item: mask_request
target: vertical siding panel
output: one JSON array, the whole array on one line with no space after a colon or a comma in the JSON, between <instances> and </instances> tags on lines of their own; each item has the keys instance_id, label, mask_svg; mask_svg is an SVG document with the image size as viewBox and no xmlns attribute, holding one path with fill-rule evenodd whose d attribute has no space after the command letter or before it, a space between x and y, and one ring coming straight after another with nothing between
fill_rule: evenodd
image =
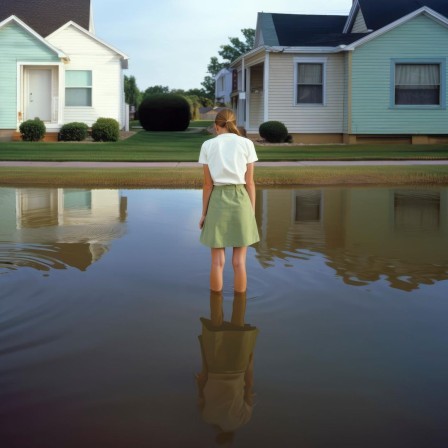
<instances>
[{"instance_id":1,"label":"vertical siding panel","mask_svg":"<svg viewBox=\"0 0 448 448\"><path fill-rule=\"evenodd\" d=\"M396 58L423 59L429 59L434 58L446 60L448 44L448 29L425 16L421 15L355 49L353 53L353 76L352 93L353 97L352 122L352 133L358 134L447 134L448 112L442 109L423 109L418 107L404 110L390 107L390 96L394 86L394 82L391 78L391 60Z\"/></svg>"}]
</instances>

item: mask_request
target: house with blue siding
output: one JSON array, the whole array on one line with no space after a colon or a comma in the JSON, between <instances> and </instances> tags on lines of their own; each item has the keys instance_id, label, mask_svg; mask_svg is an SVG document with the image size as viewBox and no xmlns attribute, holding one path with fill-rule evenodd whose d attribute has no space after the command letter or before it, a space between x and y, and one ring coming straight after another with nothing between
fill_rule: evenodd
<instances>
[{"instance_id":1,"label":"house with blue siding","mask_svg":"<svg viewBox=\"0 0 448 448\"><path fill-rule=\"evenodd\" d=\"M258 13L255 44L253 49L232 63L238 83L231 96L232 105L236 111L239 125L245 127L249 135L257 135L260 123L270 120L283 121L297 143L358 143L375 141L392 142L411 142L416 144L448 142L447 79L446 63L448 55L448 2L444 0L354 0L350 13L346 16Z\"/></svg>"},{"instance_id":2,"label":"house with blue siding","mask_svg":"<svg viewBox=\"0 0 448 448\"><path fill-rule=\"evenodd\" d=\"M18 130L21 122L38 117L44 122L47 130L47 137L57 138L58 131L64 123L79 121L91 125L100 117L114 118L123 126L125 122L124 109L124 76L123 71L127 66L128 56L96 37L92 16L91 0L32 0L2 0L0 4L0 139L10 139Z\"/></svg>"}]
</instances>

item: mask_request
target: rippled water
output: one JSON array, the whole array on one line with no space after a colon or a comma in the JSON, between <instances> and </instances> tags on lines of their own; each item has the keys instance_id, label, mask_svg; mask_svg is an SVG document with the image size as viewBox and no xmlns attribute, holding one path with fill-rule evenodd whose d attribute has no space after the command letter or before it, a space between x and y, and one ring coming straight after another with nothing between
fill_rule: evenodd
<instances>
[{"instance_id":1,"label":"rippled water","mask_svg":"<svg viewBox=\"0 0 448 448\"><path fill-rule=\"evenodd\" d=\"M134 190L0 189L0 438L2 447L212 447L219 431L209 423L199 406L194 376L201 370L200 319L211 317L208 287L209 251L198 243L197 221L201 208L200 190ZM447 447L448 393L448 188L376 188L272 189L257 192L257 212L261 241L248 252L249 288L244 322L259 330L254 355L254 404L249 421L224 438L235 447L285 446L290 447ZM231 286L231 266L225 266L224 321L229 322L235 311Z\"/></svg>"}]
</instances>

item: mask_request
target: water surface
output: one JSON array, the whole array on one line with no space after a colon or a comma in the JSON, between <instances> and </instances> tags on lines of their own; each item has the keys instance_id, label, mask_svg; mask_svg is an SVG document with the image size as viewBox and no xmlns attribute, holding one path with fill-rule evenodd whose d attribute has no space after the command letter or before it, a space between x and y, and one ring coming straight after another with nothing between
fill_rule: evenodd
<instances>
[{"instance_id":1,"label":"water surface","mask_svg":"<svg viewBox=\"0 0 448 448\"><path fill-rule=\"evenodd\" d=\"M3 447L179 447L214 447L217 430L202 420L194 377L201 368L200 346L201 318L211 317L208 284L209 250L199 244L197 224L201 208L200 190L129 190L0 189L0 433ZM232 446L380 447L447 447L448 389L448 328L445 317L448 310L448 188L376 188L275 189L258 191L256 211L261 241L248 251L249 288L244 322L259 330L254 356L255 405L250 420L235 431ZM230 263L225 268L224 321L234 312Z\"/></svg>"}]
</instances>

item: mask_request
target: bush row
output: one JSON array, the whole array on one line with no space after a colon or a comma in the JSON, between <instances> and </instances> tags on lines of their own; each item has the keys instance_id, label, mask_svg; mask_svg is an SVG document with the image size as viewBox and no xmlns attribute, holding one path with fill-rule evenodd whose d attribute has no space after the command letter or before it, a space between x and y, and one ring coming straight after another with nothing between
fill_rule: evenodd
<instances>
[{"instance_id":1,"label":"bush row","mask_svg":"<svg viewBox=\"0 0 448 448\"><path fill-rule=\"evenodd\" d=\"M110 118L99 118L92 126L92 130L91 134L94 141L99 142L116 142L119 138L119 124L117 120ZM19 128L23 141L41 141L45 135L46 131L45 123L38 118L26 121L21 124ZM86 139L88 135L88 125L80 122L71 122L62 126L59 133L59 140L64 141L81 141Z\"/></svg>"}]
</instances>

